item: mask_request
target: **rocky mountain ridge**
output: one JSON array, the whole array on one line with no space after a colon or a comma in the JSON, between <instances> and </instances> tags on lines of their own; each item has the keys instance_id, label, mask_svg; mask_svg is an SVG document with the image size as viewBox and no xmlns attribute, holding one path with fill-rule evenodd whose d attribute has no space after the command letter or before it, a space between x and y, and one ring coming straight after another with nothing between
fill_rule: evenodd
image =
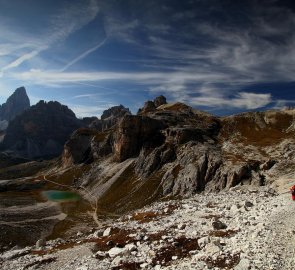
<instances>
[{"instance_id":1,"label":"rocky mountain ridge","mask_svg":"<svg viewBox=\"0 0 295 270\"><path fill-rule=\"evenodd\" d=\"M65 106L57 102L49 102L41 101L33 106L11 121L7 129L2 145L3 149L12 151L20 156L32 159L58 155L61 151L65 142L73 131L82 126L81 121L77 119L74 113Z\"/></svg>"},{"instance_id":2,"label":"rocky mountain ridge","mask_svg":"<svg viewBox=\"0 0 295 270\"><path fill-rule=\"evenodd\" d=\"M218 117L196 110L182 103L165 104L166 100L157 107L148 105L155 102L147 102L137 115L126 115L112 128L101 132L85 128L80 135L76 132L66 144L62 158L63 170L70 171L73 167L80 168L79 183L84 187L89 188L102 204L108 208L119 212L130 207L140 201L141 206L148 202L164 196L191 196L196 193L228 189L234 186L250 184L255 186L268 185L273 182L276 175L285 174L295 169L294 124L295 110L257 112L247 113L226 117ZM91 166L84 167L86 159ZM130 193L134 194L134 198L130 198ZM113 195L120 192L120 197ZM76 145L75 141L81 142Z\"/></svg>"},{"instance_id":3,"label":"rocky mountain ridge","mask_svg":"<svg viewBox=\"0 0 295 270\"><path fill-rule=\"evenodd\" d=\"M98 131L102 131L115 125L119 119L125 115L131 114L128 108L121 105L113 107L105 111L100 120L96 117L90 117L78 119L74 113L66 106L54 101L47 102L43 101L38 102L37 104L22 111L18 110L20 108L19 104L21 103L19 99L23 99L25 104L28 98L24 88L22 87L17 89L14 93L2 107L4 114L12 117L6 117L7 120L0 121L0 142L2 150L24 158L32 159L56 157L61 154L65 143L74 131L84 127L90 127ZM11 111L11 107L16 107L15 111ZM15 113L13 118L13 113Z\"/></svg>"}]
</instances>

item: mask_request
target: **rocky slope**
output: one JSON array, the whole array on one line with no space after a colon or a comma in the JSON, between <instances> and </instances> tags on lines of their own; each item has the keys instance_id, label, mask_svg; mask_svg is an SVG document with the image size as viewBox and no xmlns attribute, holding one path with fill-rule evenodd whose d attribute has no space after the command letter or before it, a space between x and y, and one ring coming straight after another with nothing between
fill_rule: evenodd
<instances>
[{"instance_id":1,"label":"rocky slope","mask_svg":"<svg viewBox=\"0 0 295 270\"><path fill-rule=\"evenodd\" d=\"M147 102L137 115L125 115L115 126L102 132L92 129L85 129L75 132L71 139L66 143L62 157L62 171L52 176L62 181L64 171L68 172L75 168L80 170L79 184L89 189L94 197L98 199L100 204L108 210L119 212L143 205L163 196L188 196L205 191L220 191L238 185L250 184L256 186L270 185L277 177L295 170L294 124L295 110L246 113L234 116L220 118L194 109L182 103L166 104L165 98L161 97L153 101Z\"/></svg>"},{"instance_id":2,"label":"rocky slope","mask_svg":"<svg viewBox=\"0 0 295 270\"><path fill-rule=\"evenodd\" d=\"M58 239L51 241L37 241L36 246L4 252L0 256L1 269L44 269L48 270L59 269L103 270L134 269L180 270L189 269L233 269L238 270L255 269L260 270L279 269L290 270L294 268L294 251L295 235L293 226L295 205L290 199L290 195L281 195L268 188L255 188L247 186L223 191L217 194L211 193L194 196L188 199L159 202L130 213L116 220L102 222L101 227L90 232L77 232L76 236L70 240Z\"/></svg>"},{"instance_id":3,"label":"rocky slope","mask_svg":"<svg viewBox=\"0 0 295 270\"><path fill-rule=\"evenodd\" d=\"M7 99L6 103L2 104L2 106L0 106L0 120L5 120L9 122L9 121L13 120L16 116L20 114L26 110L29 109L30 105L30 101L27 95L25 87L21 87L16 89L14 93ZM4 123L0 124L3 128L4 124Z\"/></svg>"}]
</instances>

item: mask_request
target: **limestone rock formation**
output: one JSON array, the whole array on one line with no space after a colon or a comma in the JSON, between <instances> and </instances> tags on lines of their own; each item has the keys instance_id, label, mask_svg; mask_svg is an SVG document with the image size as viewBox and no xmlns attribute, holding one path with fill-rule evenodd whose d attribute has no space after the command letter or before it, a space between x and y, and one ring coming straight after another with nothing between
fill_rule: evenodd
<instances>
[{"instance_id":1,"label":"limestone rock formation","mask_svg":"<svg viewBox=\"0 0 295 270\"><path fill-rule=\"evenodd\" d=\"M82 121L77 119L74 113L67 107L57 102L47 102L41 101L24 112L9 123L2 145L2 149L12 151L21 156L28 158L47 157L59 155L62 152L64 144L72 132L83 125Z\"/></svg>"},{"instance_id":2,"label":"limestone rock formation","mask_svg":"<svg viewBox=\"0 0 295 270\"><path fill-rule=\"evenodd\" d=\"M73 133L69 139L65 144L64 149L62 155L62 162L64 167L72 166L72 165L84 163L90 163L101 158L106 156L112 152L111 137L109 132L98 132L97 130L86 128L80 128Z\"/></svg>"},{"instance_id":3,"label":"limestone rock formation","mask_svg":"<svg viewBox=\"0 0 295 270\"><path fill-rule=\"evenodd\" d=\"M108 129L114 126L120 119L126 115L131 115L131 114L130 110L122 105L117 106L111 107L111 108L104 111L101 117L101 119L97 119L90 124L89 127L95 129L99 131L103 131Z\"/></svg>"},{"instance_id":4,"label":"limestone rock formation","mask_svg":"<svg viewBox=\"0 0 295 270\"><path fill-rule=\"evenodd\" d=\"M143 108L139 109L138 114L146 114L150 112L154 112L156 109L158 107L162 105L167 104L166 98L162 95L155 98L154 101L146 101L144 104Z\"/></svg>"},{"instance_id":5,"label":"limestone rock formation","mask_svg":"<svg viewBox=\"0 0 295 270\"><path fill-rule=\"evenodd\" d=\"M16 116L20 114L26 110L30 107L30 101L27 95L25 87L21 87L16 89L14 93L7 99L6 103L2 104L2 106L0 106L0 120L4 120L9 121L13 120Z\"/></svg>"},{"instance_id":6,"label":"limestone rock formation","mask_svg":"<svg viewBox=\"0 0 295 270\"><path fill-rule=\"evenodd\" d=\"M162 95L160 96L159 96L154 99L154 103L155 107L158 107L162 105L167 104L166 98Z\"/></svg>"},{"instance_id":7,"label":"limestone rock formation","mask_svg":"<svg viewBox=\"0 0 295 270\"><path fill-rule=\"evenodd\" d=\"M148 102L138 115L126 115L122 118L110 129L103 132L93 129L79 139L72 137L77 143L67 143L63 154L65 167L69 164L83 164L89 162L95 164L80 180L86 188L89 182L94 184L93 191L104 204L106 200L118 211L139 203L146 203L159 197L167 195L179 196L190 196L196 193L227 190L234 186L249 185L261 186L271 183L274 175L283 174L295 166L295 131L294 127L295 111L272 111L247 113L220 118L194 109L182 103L164 104L164 98L161 98L160 106L156 106L154 102ZM66 154L72 152L71 158Z\"/></svg>"},{"instance_id":8,"label":"limestone rock formation","mask_svg":"<svg viewBox=\"0 0 295 270\"><path fill-rule=\"evenodd\" d=\"M138 155L142 147L153 148L160 145L164 142L164 137L160 132L165 126L161 121L150 118L149 117L139 116L126 115L119 123L117 128L115 132L114 153L115 160L119 161L123 161L131 157L134 157Z\"/></svg>"},{"instance_id":9,"label":"limestone rock formation","mask_svg":"<svg viewBox=\"0 0 295 270\"><path fill-rule=\"evenodd\" d=\"M64 150L62 156L63 166L67 167L75 164L79 164L84 162L88 162L99 159L106 156L112 152L112 143L113 137L110 130L113 127L126 115L131 115L130 110L122 105L118 105L120 106L115 106L103 112L101 119L84 118L82 123L87 124L88 128L83 128L78 130L74 132L64 146Z\"/></svg>"}]
</instances>

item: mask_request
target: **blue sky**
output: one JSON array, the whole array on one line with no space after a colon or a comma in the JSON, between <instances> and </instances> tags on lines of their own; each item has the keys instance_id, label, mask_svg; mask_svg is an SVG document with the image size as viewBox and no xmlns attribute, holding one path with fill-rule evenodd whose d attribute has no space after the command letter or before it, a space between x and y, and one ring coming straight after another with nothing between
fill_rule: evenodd
<instances>
[{"instance_id":1,"label":"blue sky","mask_svg":"<svg viewBox=\"0 0 295 270\"><path fill-rule=\"evenodd\" d=\"M151 0L147 1L125 0L0 0L0 103L4 103L6 99L18 86L25 86L33 104L41 99L48 100L57 100L73 109L77 116L100 115L103 110L115 105L124 104L134 112L147 100L161 94L165 95L170 102L181 101L197 108L221 115L250 110L261 110L295 105L295 8L291 1L281 0L246 0L242 1L230 0Z\"/></svg>"}]
</instances>

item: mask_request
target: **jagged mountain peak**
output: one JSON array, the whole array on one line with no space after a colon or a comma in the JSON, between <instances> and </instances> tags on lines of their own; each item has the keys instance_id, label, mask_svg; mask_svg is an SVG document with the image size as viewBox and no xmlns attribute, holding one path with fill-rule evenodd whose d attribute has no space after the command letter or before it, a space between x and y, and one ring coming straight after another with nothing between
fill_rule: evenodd
<instances>
[{"instance_id":1,"label":"jagged mountain peak","mask_svg":"<svg viewBox=\"0 0 295 270\"><path fill-rule=\"evenodd\" d=\"M2 106L0 106L0 120L4 120L9 121L13 120L16 116L22 113L23 111L27 110L30 106L30 101L28 95L27 95L25 87L21 87L17 88L11 96L7 99L6 103L2 104Z\"/></svg>"},{"instance_id":2,"label":"jagged mountain peak","mask_svg":"<svg viewBox=\"0 0 295 270\"><path fill-rule=\"evenodd\" d=\"M130 110L122 105L121 104L117 106L114 106L104 111L101 117L101 120L105 120L109 118L120 117L121 117L127 114L131 114Z\"/></svg>"}]
</instances>

